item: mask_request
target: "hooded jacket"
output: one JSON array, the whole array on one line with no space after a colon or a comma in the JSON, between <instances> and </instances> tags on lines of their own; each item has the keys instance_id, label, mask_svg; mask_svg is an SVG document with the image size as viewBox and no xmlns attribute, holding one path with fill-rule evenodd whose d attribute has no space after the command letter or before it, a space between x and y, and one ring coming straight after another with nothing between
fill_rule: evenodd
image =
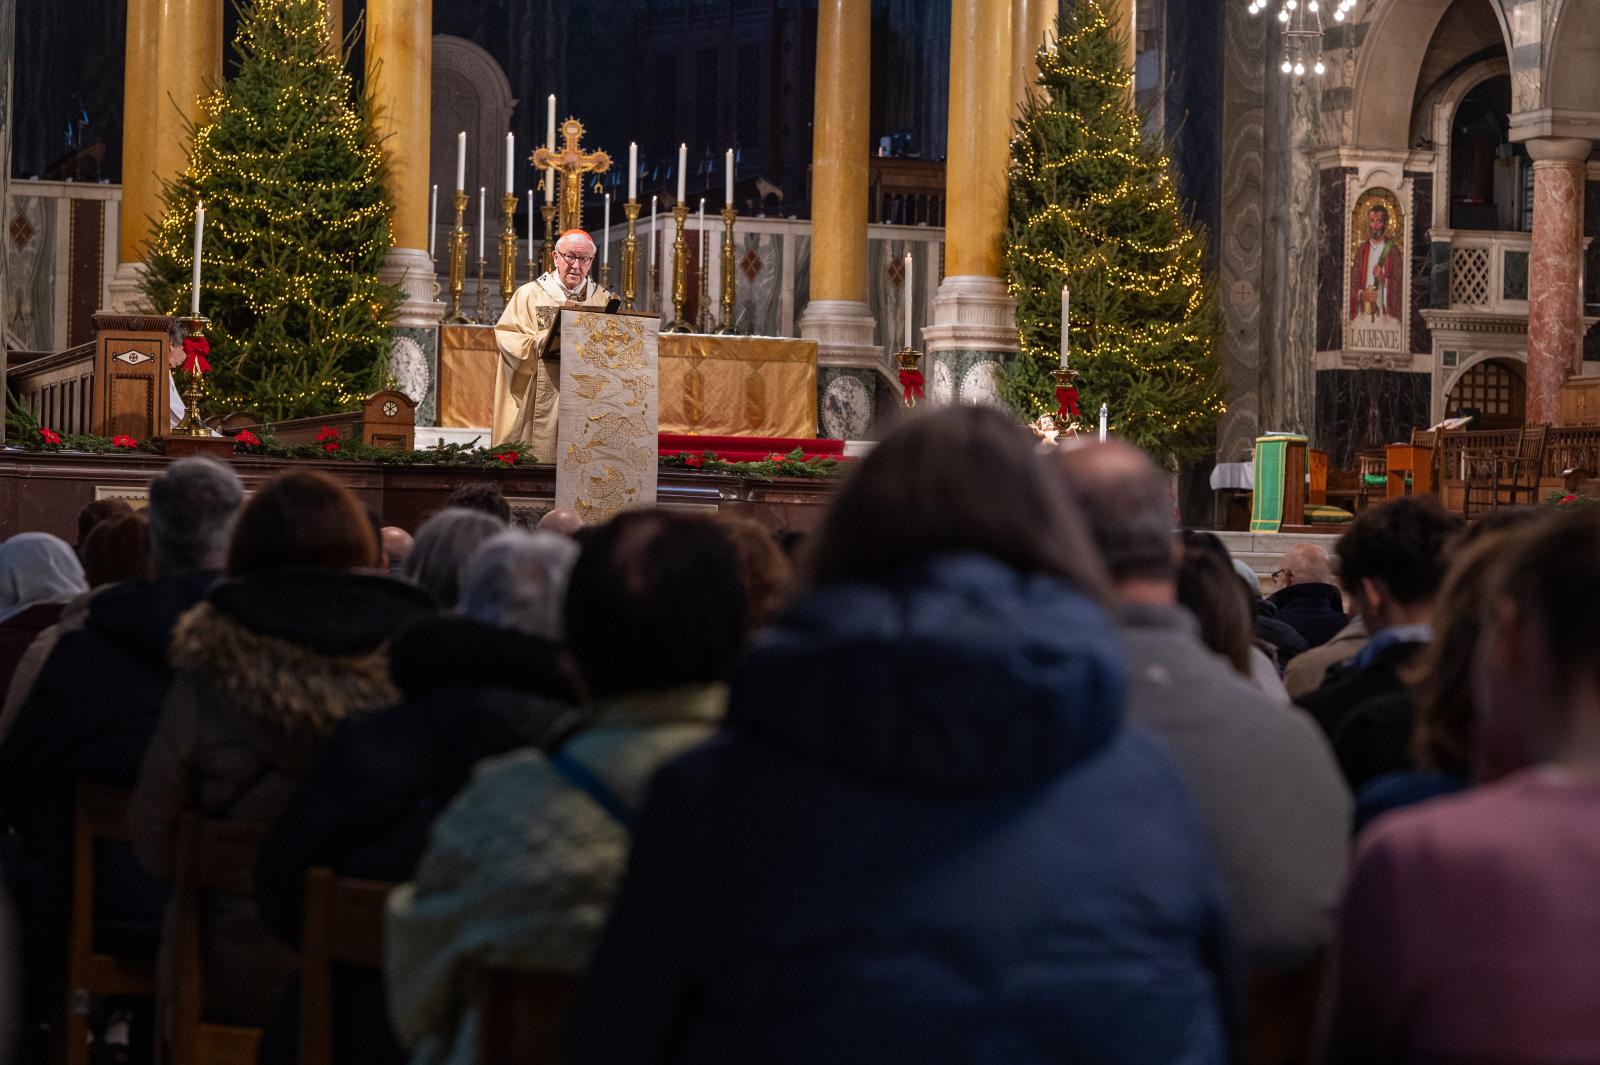
<instances>
[{"instance_id":1,"label":"hooded jacket","mask_svg":"<svg viewBox=\"0 0 1600 1065\"><path fill-rule=\"evenodd\" d=\"M178 819L186 810L267 830L279 816L339 720L395 702L397 694L388 674L388 639L401 624L432 609L431 597L410 585L385 577L355 573L279 570L221 582L178 622L168 654L177 674L140 772L128 818L136 850L149 871L169 883L174 872ZM250 1025L263 1024L294 966L292 955L261 926L252 901L219 899L209 901L206 916L207 987L216 994L208 1003L219 1018Z\"/></svg>"},{"instance_id":2,"label":"hooded jacket","mask_svg":"<svg viewBox=\"0 0 1600 1065\"><path fill-rule=\"evenodd\" d=\"M1210 1063L1228 1059L1231 971L1224 901L1198 816L1171 758L1148 736L1124 725L1125 669L1112 622L1071 587L976 555L942 555L915 562L882 583L824 586L797 604L763 637L736 678L724 733L660 770L639 818L627 877L585 985L569 1049L574 1065L605 1063L999 1062Z\"/></svg>"},{"instance_id":3,"label":"hooded jacket","mask_svg":"<svg viewBox=\"0 0 1600 1065\"><path fill-rule=\"evenodd\" d=\"M1328 643L1348 622L1349 618L1344 612L1342 595L1335 586L1325 583L1301 583L1281 589L1268 598L1276 608L1276 619L1294 628L1305 640L1309 649Z\"/></svg>"}]
</instances>

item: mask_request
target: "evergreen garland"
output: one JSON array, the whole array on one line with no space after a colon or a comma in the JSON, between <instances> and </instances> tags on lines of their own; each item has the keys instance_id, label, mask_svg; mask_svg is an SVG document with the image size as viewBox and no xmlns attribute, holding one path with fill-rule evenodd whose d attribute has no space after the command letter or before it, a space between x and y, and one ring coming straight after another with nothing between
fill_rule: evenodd
<instances>
[{"instance_id":1,"label":"evergreen garland","mask_svg":"<svg viewBox=\"0 0 1600 1065\"><path fill-rule=\"evenodd\" d=\"M213 372L207 376L211 414L247 410L272 421L349 410L383 382L390 342L389 326L401 297L399 289L379 283L377 273L391 244L392 205L384 187L386 168L380 147L374 143L366 100L357 101L337 48L330 45L323 0L243 0L235 49L239 59L238 75L205 100L202 124L191 130L193 146L189 168L163 189L164 214L152 236L144 294L160 313L185 313L189 305L194 213L198 201L207 207L200 309L210 320Z\"/></svg>"},{"instance_id":2,"label":"evergreen garland","mask_svg":"<svg viewBox=\"0 0 1600 1065\"><path fill-rule=\"evenodd\" d=\"M1216 352L1220 327L1212 280L1204 267L1205 235L1186 215L1178 199L1165 148L1147 142L1134 106L1123 46L1100 0L1062 3L1057 47L1039 52L1039 90L1031 92L1013 139L1005 265L1009 292L1017 302L1021 356L1000 375L1001 394L1027 419L1057 411L1051 371L1059 365L1062 284L1071 285L1071 365L1077 372L1084 421L1092 426L1102 401L1108 406L1111 431L1167 462L1191 460L1211 452L1222 404Z\"/></svg>"}]
</instances>

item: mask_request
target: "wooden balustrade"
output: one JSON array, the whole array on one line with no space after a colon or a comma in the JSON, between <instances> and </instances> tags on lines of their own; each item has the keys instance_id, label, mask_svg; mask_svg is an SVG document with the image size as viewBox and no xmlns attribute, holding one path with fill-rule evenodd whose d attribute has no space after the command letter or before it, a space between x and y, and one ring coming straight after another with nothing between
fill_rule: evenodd
<instances>
[{"instance_id":1,"label":"wooden balustrade","mask_svg":"<svg viewBox=\"0 0 1600 1065\"><path fill-rule=\"evenodd\" d=\"M92 342L57 353L43 353L25 360L11 352L5 384L15 399L41 423L63 434L86 434L91 432L93 409L93 386L96 345Z\"/></svg>"}]
</instances>

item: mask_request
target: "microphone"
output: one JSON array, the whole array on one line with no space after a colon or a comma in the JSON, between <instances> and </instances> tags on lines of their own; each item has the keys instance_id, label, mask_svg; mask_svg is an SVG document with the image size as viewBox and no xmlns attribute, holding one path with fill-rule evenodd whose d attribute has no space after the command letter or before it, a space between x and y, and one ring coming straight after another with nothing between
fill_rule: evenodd
<instances>
[{"instance_id":1,"label":"microphone","mask_svg":"<svg viewBox=\"0 0 1600 1065\"><path fill-rule=\"evenodd\" d=\"M622 302L620 298L614 297L607 302L604 313L609 314L616 314L619 310Z\"/></svg>"}]
</instances>

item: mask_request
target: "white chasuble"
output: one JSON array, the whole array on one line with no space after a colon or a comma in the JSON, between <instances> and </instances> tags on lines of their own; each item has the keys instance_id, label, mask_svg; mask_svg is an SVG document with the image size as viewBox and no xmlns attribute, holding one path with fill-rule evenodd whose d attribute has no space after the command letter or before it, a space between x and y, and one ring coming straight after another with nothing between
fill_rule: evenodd
<instances>
[{"instance_id":1,"label":"white chasuble","mask_svg":"<svg viewBox=\"0 0 1600 1065\"><path fill-rule=\"evenodd\" d=\"M518 442L530 448L537 461L550 464L557 460L556 449L560 378L559 358L540 358L538 354L563 307L603 307L615 296L591 279L586 279L580 294L568 294L554 274L548 272L519 288L494 328L500 356L497 368L491 444Z\"/></svg>"}]
</instances>

